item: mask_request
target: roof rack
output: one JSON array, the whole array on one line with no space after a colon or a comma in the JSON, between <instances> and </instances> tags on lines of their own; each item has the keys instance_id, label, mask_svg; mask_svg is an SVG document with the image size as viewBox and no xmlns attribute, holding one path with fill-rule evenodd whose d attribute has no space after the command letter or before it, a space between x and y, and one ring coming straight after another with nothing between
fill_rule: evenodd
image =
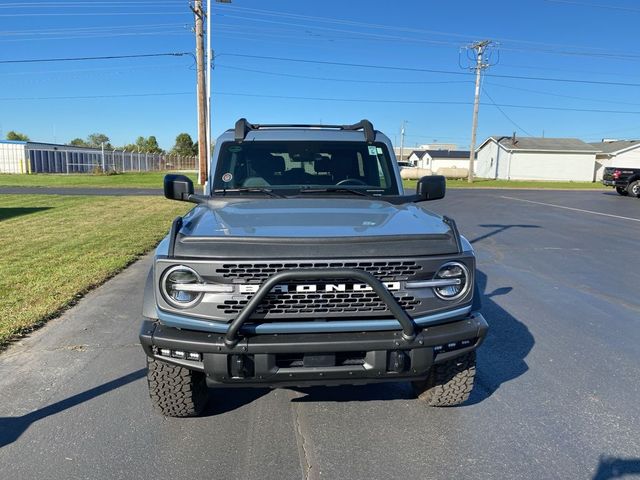
<instances>
[{"instance_id":1,"label":"roof rack","mask_svg":"<svg viewBox=\"0 0 640 480\"><path fill-rule=\"evenodd\" d=\"M374 128L371 122L365 119L357 123L350 125L331 125L309 124L251 124L244 118L240 118L235 125L235 141L240 143L244 140L248 132L261 129L280 128L307 128L328 129L354 131L363 130L365 139L369 143L373 143L375 139L375 133Z\"/></svg>"}]
</instances>

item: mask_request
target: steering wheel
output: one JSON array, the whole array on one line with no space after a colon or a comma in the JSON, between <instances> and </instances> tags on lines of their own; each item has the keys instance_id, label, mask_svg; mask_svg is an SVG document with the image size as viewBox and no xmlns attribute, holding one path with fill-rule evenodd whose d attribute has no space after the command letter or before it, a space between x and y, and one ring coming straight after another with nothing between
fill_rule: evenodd
<instances>
[{"instance_id":1,"label":"steering wheel","mask_svg":"<svg viewBox=\"0 0 640 480\"><path fill-rule=\"evenodd\" d=\"M368 184L367 183L358 179L344 179L336 183L336 185L360 185L365 186Z\"/></svg>"}]
</instances>

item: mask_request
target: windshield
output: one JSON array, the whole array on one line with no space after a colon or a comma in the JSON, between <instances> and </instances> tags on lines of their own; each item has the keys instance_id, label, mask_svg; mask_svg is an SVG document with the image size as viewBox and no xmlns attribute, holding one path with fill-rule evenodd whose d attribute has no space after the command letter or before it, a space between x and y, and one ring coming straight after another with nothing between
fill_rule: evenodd
<instances>
[{"instance_id":1,"label":"windshield","mask_svg":"<svg viewBox=\"0 0 640 480\"><path fill-rule=\"evenodd\" d=\"M382 195L397 195L398 191L387 147L382 143L369 144L364 142L290 141L286 142L245 142L240 144L229 142L222 145L213 183L214 190L224 190L265 188L283 190L302 190L309 189L336 190L336 187Z\"/></svg>"}]
</instances>

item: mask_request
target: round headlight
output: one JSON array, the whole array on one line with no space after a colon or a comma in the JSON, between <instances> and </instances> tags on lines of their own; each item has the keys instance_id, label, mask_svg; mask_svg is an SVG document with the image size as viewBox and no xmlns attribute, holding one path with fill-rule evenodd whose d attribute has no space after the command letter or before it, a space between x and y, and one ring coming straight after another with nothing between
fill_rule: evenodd
<instances>
[{"instance_id":1,"label":"round headlight","mask_svg":"<svg viewBox=\"0 0 640 480\"><path fill-rule=\"evenodd\" d=\"M191 268L184 266L174 266L163 273L160 284L162 294L166 301L172 305L179 308L187 308L197 304L201 299L204 293L188 287L202 283L200 276Z\"/></svg>"},{"instance_id":2,"label":"round headlight","mask_svg":"<svg viewBox=\"0 0 640 480\"><path fill-rule=\"evenodd\" d=\"M463 264L456 262L450 262L441 266L439 270L435 273L434 279L441 280L450 280L452 284L442 286L434 287L434 293L440 298L444 300L455 300L465 295L469 289L470 283L470 278L468 268Z\"/></svg>"}]
</instances>

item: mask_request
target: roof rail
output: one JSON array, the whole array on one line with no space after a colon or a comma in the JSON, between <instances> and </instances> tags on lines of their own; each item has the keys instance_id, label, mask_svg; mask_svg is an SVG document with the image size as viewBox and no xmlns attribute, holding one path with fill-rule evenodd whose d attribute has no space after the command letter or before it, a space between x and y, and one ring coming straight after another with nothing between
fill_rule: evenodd
<instances>
[{"instance_id":1,"label":"roof rail","mask_svg":"<svg viewBox=\"0 0 640 480\"><path fill-rule=\"evenodd\" d=\"M244 118L240 118L235 125L235 141L240 143L244 140L248 132L254 130L274 128L306 128L344 130L354 131L363 130L365 140L369 143L373 143L375 139L375 131L371 122L365 119L357 123L350 125L331 125L309 124L251 124Z\"/></svg>"}]
</instances>

